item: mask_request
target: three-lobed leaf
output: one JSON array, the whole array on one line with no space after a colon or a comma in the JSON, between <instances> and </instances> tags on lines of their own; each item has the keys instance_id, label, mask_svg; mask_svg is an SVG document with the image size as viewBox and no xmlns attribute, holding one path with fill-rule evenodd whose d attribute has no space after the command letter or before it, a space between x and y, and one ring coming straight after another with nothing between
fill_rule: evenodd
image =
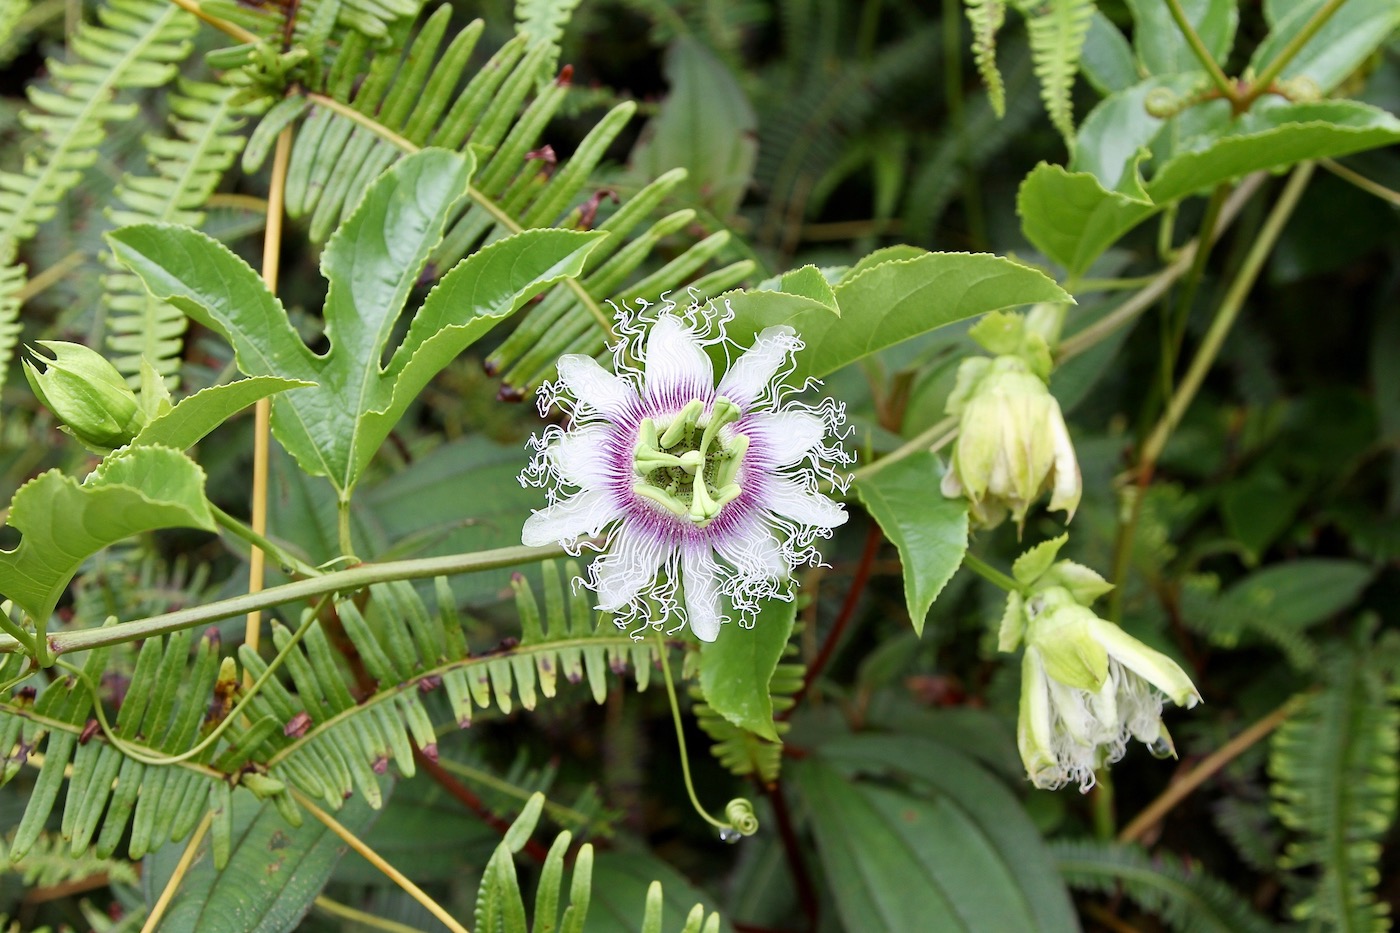
<instances>
[{"instance_id":1,"label":"three-lobed leaf","mask_svg":"<svg viewBox=\"0 0 1400 933\"><path fill-rule=\"evenodd\" d=\"M576 275L602 234L549 229L530 230L491 244L455 266L430 293L386 367L383 363L393 331L456 204L465 196L473 160L442 150L427 149L404 159L377 180L322 253L322 268L330 283L324 314L330 349L323 355L312 354L293 330L280 303L248 265L209 237L185 228L145 225L125 228L109 235L115 255L143 280L149 290L225 337L233 347L238 364L246 374L315 383L274 400L273 431L306 472L327 477L346 500L364 469L417 392L469 344L538 291L564 277Z\"/></svg>"}]
</instances>

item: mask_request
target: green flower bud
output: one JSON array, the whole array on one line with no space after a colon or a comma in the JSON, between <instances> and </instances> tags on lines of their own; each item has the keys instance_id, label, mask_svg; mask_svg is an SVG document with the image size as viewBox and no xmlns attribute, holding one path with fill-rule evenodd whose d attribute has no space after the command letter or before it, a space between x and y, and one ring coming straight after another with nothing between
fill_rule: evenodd
<instances>
[{"instance_id":1,"label":"green flower bud","mask_svg":"<svg viewBox=\"0 0 1400 933\"><path fill-rule=\"evenodd\" d=\"M108 450L124 445L131 440L145 423L136 396L117 369L99 353L80 344L58 341L38 341L39 345L54 355L52 360L31 350L35 363L24 360L25 375L36 395L80 442L93 448ZM45 369L41 370L34 363L42 364Z\"/></svg>"},{"instance_id":2,"label":"green flower bud","mask_svg":"<svg viewBox=\"0 0 1400 933\"><path fill-rule=\"evenodd\" d=\"M965 360L959 369L956 386L948 401L948 413L960 416L959 433L941 489L947 497L967 496L973 517L983 526L997 525L1009 511L1020 527L1029 507L1047 488L1053 490L1049 509L1065 511L1071 519L1081 497L1081 481L1075 453L1057 400L1020 355L1007 354L991 359L976 357Z\"/></svg>"}]
</instances>

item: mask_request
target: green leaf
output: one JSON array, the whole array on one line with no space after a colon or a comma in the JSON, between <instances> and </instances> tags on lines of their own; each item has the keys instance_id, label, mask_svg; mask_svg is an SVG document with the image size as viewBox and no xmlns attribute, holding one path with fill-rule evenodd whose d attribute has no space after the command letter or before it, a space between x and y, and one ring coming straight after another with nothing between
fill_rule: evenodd
<instances>
[{"instance_id":1,"label":"green leaf","mask_svg":"<svg viewBox=\"0 0 1400 933\"><path fill-rule=\"evenodd\" d=\"M214 521L204 496L204 471L177 450L161 447L124 448L110 455L82 484L56 470L47 471L18 489L11 503L8 524L23 534L16 549L0 552L0 593L15 601L42 629L71 578L89 556L120 540L139 533L167 527L195 527L213 531Z\"/></svg>"},{"instance_id":2,"label":"green leaf","mask_svg":"<svg viewBox=\"0 0 1400 933\"><path fill-rule=\"evenodd\" d=\"M676 929L696 903L703 905L707 912L718 912L718 904L707 893L693 885L673 867L661 859L640 853L608 851L598 854L593 867L593 891L588 915L583 930L587 933L639 933L642 929L643 910L652 881L661 881L663 896L663 929ZM722 917L717 929L722 933L733 933L733 927Z\"/></svg>"},{"instance_id":3,"label":"green leaf","mask_svg":"<svg viewBox=\"0 0 1400 933\"><path fill-rule=\"evenodd\" d=\"M189 448L233 415L262 398L296 388L315 385L311 382L264 376L206 388L182 400L164 414L150 421L131 442L135 446L162 446L182 450Z\"/></svg>"},{"instance_id":4,"label":"green leaf","mask_svg":"<svg viewBox=\"0 0 1400 933\"><path fill-rule=\"evenodd\" d=\"M1163 0L1127 0L1135 22L1134 43L1138 59L1149 73L1159 75L1205 71L1171 14L1169 7ZM1239 17L1235 0L1181 0L1182 8L1214 61L1223 64L1231 49Z\"/></svg>"},{"instance_id":5,"label":"green leaf","mask_svg":"<svg viewBox=\"0 0 1400 933\"><path fill-rule=\"evenodd\" d=\"M1071 276L1084 273L1102 253L1128 231L1159 210L1154 203L1105 189L1096 176L1088 172L1071 173L1059 166L1041 162L1023 181L1018 193L1017 205L1026 238L1046 256L1063 266Z\"/></svg>"},{"instance_id":6,"label":"green leaf","mask_svg":"<svg viewBox=\"0 0 1400 933\"><path fill-rule=\"evenodd\" d=\"M1106 95L1126 89L1139 80L1136 63L1132 49L1117 26L1100 12L1096 10L1092 16L1081 55L1080 69L1085 78L1101 94Z\"/></svg>"},{"instance_id":7,"label":"green leaf","mask_svg":"<svg viewBox=\"0 0 1400 933\"><path fill-rule=\"evenodd\" d=\"M1257 106L1232 124L1226 133L1210 142L1194 141L1195 151L1182 153L1165 162L1146 186L1151 199L1161 205L1257 170L1278 170L1306 160L1331 158L1400 142L1400 119L1378 108L1353 101L1338 101Z\"/></svg>"},{"instance_id":8,"label":"green leaf","mask_svg":"<svg viewBox=\"0 0 1400 933\"><path fill-rule=\"evenodd\" d=\"M781 277L778 291L807 298L823 305L835 312L839 313L833 288L826 278L816 266L808 265L786 273Z\"/></svg>"},{"instance_id":9,"label":"green leaf","mask_svg":"<svg viewBox=\"0 0 1400 933\"><path fill-rule=\"evenodd\" d=\"M1018 803L992 776L947 747L908 736L885 736L840 740L834 745L838 761L828 761L829 749L824 746L820 758L796 762L791 769L806 805L827 881L846 929L970 931L995 930L1078 930L1068 898L1053 871L1038 835ZM918 796L853 779L852 771L892 771L890 760L907 761L936 752L934 776L946 765L954 776ZM872 739L885 744L878 759L865 753L877 751Z\"/></svg>"},{"instance_id":10,"label":"green leaf","mask_svg":"<svg viewBox=\"0 0 1400 933\"><path fill-rule=\"evenodd\" d=\"M845 279L834 291L839 314L813 299L771 291L741 291L725 295L736 315L727 332L740 344L769 325L793 325L807 345L798 356L794 378L821 377L868 355L943 326L991 311L1044 301L1069 302L1072 298L1041 272L1005 258L988 254L928 253L912 258L882 262Z\"/></svg>"},{"instance_id":11,"label":"green leaf","mask_svg":"<svg viewBox=\"0 0 1400 933\"><path fill-rule=\"evenodd\" d=\"M752 179L757 153L757 118L743 90L727 67L696 40L684 34L673 40L665 59L665 75L671 90L645 128L629 160L633 170L649 181L679 166L689 173L681 188L691 203L704 204L721 218L734 214Z\"/></svg>"},{"instance_id":12,"label":"green leaf","mask_svg":"<svg viewBox=\"0 0 1400 933\"><path fill-rule=\"evenodd\" d=\"M1282 78L1306 76L1314 80L1324 94L1332 90L1358 67L1389 38L1400 23L1400 6L1391 0L1347 0L1284 68ZM1251 59L1250 68L1256 72L1261 71L1298 34L1327 0L1265 0L1264 11L1274 28L1256 49Z\"/></svg>"},{"instance_id":13,"label":"green leaf","mask_svg":"<svg viewBox=\"0 0 1400 933\"><path fill-rule=\"evenodd\" d=\"M938 458L929 452L920 452L857 479L855 489L872 516L899 550L910 619L916 633L921 634L930 606L960 565L968 543L967 500L945 498L939 490L943 468Z\"/></svg>"},{"instance_id":14,"label":"green leaf","mask_svg":"<svg viewBox=\"0 0 1400 933\"><path fill-rule=\"evenodd\" d=\"M1227 631L1244 625L1301 630L1331 618L1354 603L1373 578L1375 571L1368 565L1348 560L1313 558L1273 565L1253 573L1231 586L1220 598L1214 611L1219 628Z\"/></svg>"},{"instance_id":15,"label":"green leaf","mask_svg":"<svg viewBox=\"0 0 1400 933\"><path fill-rule=\"evenodd\" d=\"M248 266L212 240L191 230L167 227L128 227L109 236L115 252L153 291L224 336L233 345L240 368L249 375L268 375L315 382L315 387L279 397L274 402L273 431L307 473L327 476L345 500L377 449L418 391L465 347L536 292L559 278L576 274L602 234L547 229L527 231L492 244L455 266L430 294L386 368L382 364L390 336L454 206L464 197L472 161L442 150L427 149L400 161L376 182L329 243L321 259L330 284L324 313L331 349L323 356L312 355L290 327L283 309Z\"/></svg>"},{"instance_id":16,"label":"green leaf","mask_svg":"<svg viewBox=\"0 0 1400 933\"><path fill-rule=\"evenodd\" d=\"M1154 91L1164 89L1179 97L1189 94L1196 85L1196 77L1191 75L1168 75L1146 79L1107 97L1094 108L1081 124L1068 168L1069 172L1089 172L1096 176L1105 189L1119 191L1131 197L1142 197L1133 167L1141 152L1150 146L1168 123L1146 111L1146 98Z\"/></svg>"},{"instance_id":17,"label":"green leaf","mask_svg":"<svg viewBox=\"0 0 1400 933\"><path fill-rule=\"evenodd\" d=\"M700 657L700 683L706 703L732 723L771 741L779 740L774 724L769 685L795 621L796 605L792 600L770 599L759 613L751 630L736 624L722 625L715 641L702 646Z\"/></svg>"},{"instance_id":18,"label":"green leaf","mask_svg":"<svg viewBox=\"0 0 1400 933\"><path fill-rule=\"evenodd\" d=\"M289 826L271 801L261 802L241 789L233 794L233 847L227 865L216 871L207 841L179 887L160 929L199 931L203 933L283 933L296 928L347 849L344 843L320 822L306 817L300 827ZM148 905L161 893L181 854L182 846L167 846L148 859L142 882ZM379 815L360 796L349 800L334 817L352 832L361 837Z\"/></svg>"}]
</instances>

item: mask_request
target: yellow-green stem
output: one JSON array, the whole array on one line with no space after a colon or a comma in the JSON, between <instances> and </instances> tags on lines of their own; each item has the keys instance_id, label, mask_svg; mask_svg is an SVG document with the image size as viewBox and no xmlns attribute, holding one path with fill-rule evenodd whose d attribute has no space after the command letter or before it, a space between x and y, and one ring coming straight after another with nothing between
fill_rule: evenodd
<instances>
[{"instance_id":1,"label":"yellow-green stem","mask_svg":"<svg viewBox=\"0 0 1400 933\"><path fill-rule=\"evenodd\" d=\"M146 919L140 933L154 933L169 906L177 889L193 862L200 846L212 823L213 812L206 813L192 834L172 874Z\"/></svg>"}]
</instances>

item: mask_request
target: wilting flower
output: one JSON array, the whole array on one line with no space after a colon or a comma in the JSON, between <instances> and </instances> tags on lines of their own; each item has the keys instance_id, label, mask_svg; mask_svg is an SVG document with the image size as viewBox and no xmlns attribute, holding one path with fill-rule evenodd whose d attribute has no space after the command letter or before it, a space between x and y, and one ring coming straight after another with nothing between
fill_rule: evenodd
<instances>
[{"instance_id":1,"label":"wilting flower","mask_svg":"<svg viewBox=\"0 0 1400 933\"><path fill-rule=\"evenodd\" d=\"M765 598L792 598L787 581L793 568L820 560L813 543L847 520L844 508L818 491L820 479L844 487L840 470L851 461L839 442L843 407L829 398L816 406L797 401L783 382L802 343L790 326L765 328L716 384L708 349L728 347L712 306L695 304L681 313L669 301L656 313L639 301L639 314L619 320L623 338L613 349L615 375L587 356L572 353L559 358L559 382L541 388L541 413L556 403L570 416L567 430L552 425L533 443L537 452L520 481L549 486L550 505L527 519L521 537L527 546L560 542L575 552L586 543L606 552L590 566L588 584L597 594L599 609L615 613L619 627L634 622L687 624L701 641L715 640L728 602L743 617L752 618Z\"/></svg>"},{"instance_id":2,"label":"wilting flower","mask_svg":"<svg viewBox=\"0 0 1400 933\"><path fill-rule=\"evenodd\" d=\"M23 361L25 375L36 395L78 440L93 448L109 450L128 443L142 427L145 420L135 395L117 369L99 353L81 344L59 341L38 341L39 345L54 355L52 359L33 352L34 360L45 367L42 371L28 359Z\"/></svg>"},{"instance_id":3,"label":"wilting flower","mask_svg":"<svg viewBox=\"0 0 1400 933\"><path fill-rule=\"evenodd\" d=\"M1017 734L1018 747L1030 780L1038 787L1052 790L1076 781L1083 792L1093 787L1096 769L1121 759L1131 738L1143 742L1158 758L1176 754L1161 717L1165 697L1180 706L1193 707L1201 699L1187 674L1173 660L1141 643L1114 624L1097 617L1086 604L1111 587L1093 571L1065 560L1050 564L1064 537L1033 550L1016 563L1017 580L1028 585L1028 594L1010 593L1000 635L1000 650L1011 651L1024 639L1023 678Z\"/></svg>"},{"instance_id":4,"label":"wilting flower","mask_svg":"<svg viewBox=\"0 0 1400 933\"><path fill-rule=\"evenodd\" d=\"M948 407L949 413L959 416L959 432L941 488L945 497L967 496L973 516L983 525L997 525L1009 511L1019 527L1032 503L1049 487L1052 491L1050 510L1064 510L1071 519L1081 496L1081 479L1075 453L1058 403L1044 382L1019 355L1008 354L993 358L973 357L962 361Z\"/></svg>"}]
</instances>

